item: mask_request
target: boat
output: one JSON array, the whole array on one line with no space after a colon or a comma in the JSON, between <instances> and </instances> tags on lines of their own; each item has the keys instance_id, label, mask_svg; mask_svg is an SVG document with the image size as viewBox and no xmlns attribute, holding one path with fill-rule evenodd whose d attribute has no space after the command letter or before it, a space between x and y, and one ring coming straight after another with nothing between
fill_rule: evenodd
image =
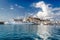
<instances>
[{"instance_id":1,"label":"boat","mask_svg":"<svg viewBox=\"0 0 60 40\"><path fill-rule=\"evenodd\" d=\"M4 24L4 22L2 21L0 21L0 24Z\"/></svg>"}]
</instances>

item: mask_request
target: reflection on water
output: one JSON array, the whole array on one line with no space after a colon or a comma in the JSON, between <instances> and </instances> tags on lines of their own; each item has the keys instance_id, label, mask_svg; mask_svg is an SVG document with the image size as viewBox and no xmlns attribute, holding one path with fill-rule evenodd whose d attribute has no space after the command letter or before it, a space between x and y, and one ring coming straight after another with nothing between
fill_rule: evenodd
<instances>
[{"instance_id":1,"label":"reflection on water","mask_svg":"<svg viewBox=\"0 0 60 40\"><path fill-rule=\"evenodd\" d=\"M45 40L46 40L49 35L50 37L49 31L48 33L49 28L48 27L50 26L46 25L38 25L38 27L37 34Z\"/></svg>"},{"instance_id":2,"label":"reflection on water","mask_svg":"<svg viewBox=\"0 0 60 40\"><path fill-rule=\"evenodd\" d=\"M2 39L7 40L60 40L60 25L27 25L29 24L25 25L26 24L22 25L24 24L20 25L0 25L0 40Z\"/></svg>"}]
</instances>

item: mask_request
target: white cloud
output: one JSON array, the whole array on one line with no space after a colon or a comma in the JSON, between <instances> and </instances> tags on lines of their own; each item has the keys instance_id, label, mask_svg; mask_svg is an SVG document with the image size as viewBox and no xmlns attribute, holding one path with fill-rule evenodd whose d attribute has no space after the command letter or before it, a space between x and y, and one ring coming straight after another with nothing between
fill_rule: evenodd
<instances>
[{"instance_id":1,"label":"white cloud","mask_svg":"<svg viewBox=\"0 0 60 40\"><path fill-rule=\"evenodd\" d=\"M18 4L15 4L15 6L18 6Z\"/></svg>"},{"instance_id":2,"label":"white cloud","mask_svg":"<svg viewBox=\"0 0 60 40\"><path fill-rule=\"evenodd\" d=\"M24 8L24 7L17 4L13 4L15 5L10 5L10 10L12 10L16 8L14 7L19 8Z\"/></svg>"},{"instance_id":3,"label":"white cloud","mask_svg":"<svg viewBox=\"0 0 60 40\"><path fill-rule=\"evenodd\" d=\"M45 2L43 1L39 1L41 2L34 3L31 5L37 8L41 8L42 10L43 11L39 11L35 14L37 15L33 15L39 18L45 19L57 17L59 14L60 16L60 7L58 8L53 8L52 9L51 4L45 4ZM53 12L54 11L56 12Z\"/></svg>"},{"instance_id":4,"label":"white cloud","mask_svg":"<svg viewBox=\"0 0 60 40\"><path fill-rule=\"evenodd\" d=\"M47 6L43 1L39 2L33 5L36 5L34 7L43 9L42 10L42 12L40 11L37 12L36 16L40 18L44 18L49 15L48 13L49 11L48 6Z\"/></svg>"},{"instance_id":5,"label":"white cloud","mask_svg":"<svg viewBox=\"0 0 60 40\"><path fill-rule=\"evenodd\" d=\"M53 8L52 11L56 11L56 10L60 11L60 8Z\"/></svg>"},{"instance_id":6,"label":"white cloud","mask_svg":"<svg viewBox=\"0 0 60 40\"><path fill-rule=\"evenodd\" d=\"M15 8L12 7L9 9L13 10Z\"/></svg>"},{"instance_id":7,"label":"white cloud","mask_svg":"<svg viewBox=\"0 0 60 40\"><path fill-rule=\"evenodd\" d=\"M13 5L11 5L10 8L12 11L14 9Z\"/></svg>"},{"instance_id":8,"label":"white cloud","mask_svg":"<svg viewBox=\"0 0 60 40\"><path fill-rule=\"evenodd\" d=\"M23 7L19 5L18 8L25 8Z\"/></svg>"},{"instance_id":9,"label":"white cloud","mask_svg":"<svg viewBox=\"0 0 60 40\"><path fill-rule=\"evenodd\" d=\"M23 6L16 4L14 5L19 8L25 8Z\"/></svg>"}]
</instances>

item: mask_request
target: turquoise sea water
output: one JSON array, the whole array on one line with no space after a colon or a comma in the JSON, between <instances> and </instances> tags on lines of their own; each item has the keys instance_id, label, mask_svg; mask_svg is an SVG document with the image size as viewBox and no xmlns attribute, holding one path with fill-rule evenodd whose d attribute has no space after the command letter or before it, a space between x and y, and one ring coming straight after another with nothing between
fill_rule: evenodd
<instances>
[{"instance_id":1,"label":"turquoise sea water","mask_svg":"<svg viewBox=\"0 0 60 40\"><path fill-rule=\"evenodd\" d=\"M0 40L60 40L60 25L36 25L24 24L18 25L14 24L16 25L0 25Z\"/></svg>"}]
</instances>

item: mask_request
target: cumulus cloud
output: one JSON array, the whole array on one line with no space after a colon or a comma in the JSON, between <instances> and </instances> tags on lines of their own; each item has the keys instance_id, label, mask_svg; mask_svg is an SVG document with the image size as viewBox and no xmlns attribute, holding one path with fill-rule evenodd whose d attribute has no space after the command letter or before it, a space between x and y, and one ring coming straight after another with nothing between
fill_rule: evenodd
<instances>
[{"instance_id":1,"label":"cumulus cloud","mask_svg":"<svg viewBox=\"0 0 60 40\"><path fill-rule=\"evenodd\" d=\"M53 8L52 9L51 4L45 4L45 2L43 1L39 1L41 2L33 3L32 5L37 8L41 8L42 10L43 11L39 11L36 13L37 14L33 16L36 17L44 19L49 19L53 18L58 17L59 14L60 16L60 8ZM55 11L55 12L54 13L54 11Z\"/></svg>"},{"instance_id":2,"label":"cumulus cloud","mask_svg":"<svg viewBox=\"0 0 60 40\"><path fill-rule=\"evenodd\" d=\"M49 10L47 5L42 1L37 3L36 4L35 2L34 7L39 8L43 9L42 10L42 12L40 11L37 12L36 16L40 18L46 18L46 16L50 15L48 14Z\"/></svg>"}]
</instances>

